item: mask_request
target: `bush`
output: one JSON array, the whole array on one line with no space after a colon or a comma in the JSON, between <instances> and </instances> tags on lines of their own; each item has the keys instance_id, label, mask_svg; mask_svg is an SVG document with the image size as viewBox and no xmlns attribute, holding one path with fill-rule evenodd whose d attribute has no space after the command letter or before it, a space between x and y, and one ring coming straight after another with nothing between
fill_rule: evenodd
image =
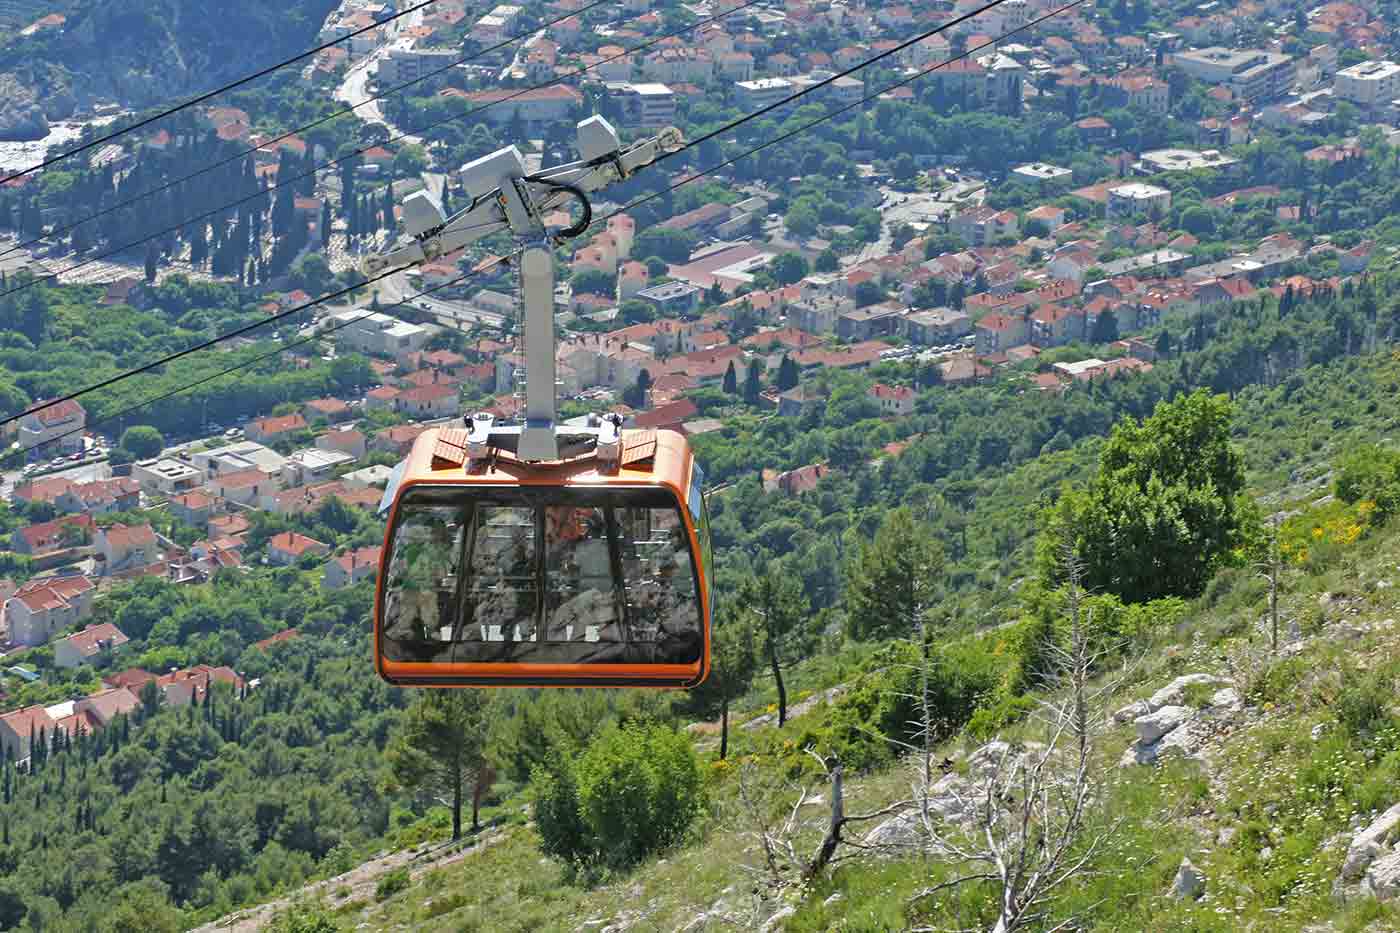
<instances>
[{"instance_id":1,"label":"bush","mask_svg":"<svg viewBox=\"0 0 1400 933\"><path fill-rule=\"evenodd\" d=\"M1373 734L1392 722L1389 707L1394 695L1394 689L1390 678L1373 672L1359 678L1341 692L1336 704L1336 710L1339 722L1353 737L1363 737Z\"/></svg>"},{"instance_id":2,"label":"bush","mask_svg":"<svg viewBox=\"0 0 1400 933\"><path fill-rule=\"evenodd\" d=\"M548 767L537 768L531 782L537 825L546 853L577 865L627 868L681 840L704 805L704 793L699 765L687 737L666 727L633 722L625 726L611 725L596 737L581 756L568 760L559 755Z\"/></svg>"},{"instance_id":3,"label":"bush","mask_svg":"<svg viewBox=\"0 0 1400 933\"><path fill-rule=\"evenodd\" d=\"M306 905L295 905L278 915L269 928L270 933L338 933L340 927L324 910Z\"/></svg>"},{"instance_id":4,"label":"bush","mask_svg":"<svg viewBox=\"0 0 1400 933\"><path fill-rule=\"evenodd\" d=\"M376 885L375 896L376 900L381 902L408 888L411 882L407 868L398 868L381 877Z\"/></svg>"}]
</instances>

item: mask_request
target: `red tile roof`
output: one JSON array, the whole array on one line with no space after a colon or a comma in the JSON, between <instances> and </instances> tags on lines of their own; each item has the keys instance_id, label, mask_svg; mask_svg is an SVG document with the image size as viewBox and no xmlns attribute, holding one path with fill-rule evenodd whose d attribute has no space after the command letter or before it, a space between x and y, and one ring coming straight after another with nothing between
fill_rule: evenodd
<instances>
[{"instance_id":1,"label":"red tile roof","mask_svg":"<svg viewBox=\"0 0 1400 933\"><path fill-rule=\"evenodd\" d=\"M97 654L104 646L115 647L125 644L130 640L114 624L107 622L88 626L81 632L69 636L64 640L84 657L91 657Z\"/></svg>"},{"instance_id":2,"label":"red tile roof","mask_svg":"<svg viewBox=\"0 0 1400 933\"><path fill-rule=\"evenodd\" d=\"M323 543L294 532L289 531L272 536L268 543L268 547L298 558L310 550L325 548Z\"/></svg>"},{"instance_id":3,"label":"red tile roof","mask_svg":"<svg viewBox=\"0 0 1400 933\"><path fill-rule=\"evenodd\" d=\"M275 644L290 640L296 638L298 634L297 628L289 628L275 634L265 639L254 643L251 647L261 651L265 651L269 647Z\"/></svg>"},{"instance_id":4,"label":"red tile roof","mask_svg":"<svg viewBox=\"0 0 1400 933\"><path fill-rule=\"evenodd\" d=\"M307 423L300 413L294 413L289 415L259 419L253 422L251 426L263 435L274 435L307 428Z\"/></svg>"}]
</instances>

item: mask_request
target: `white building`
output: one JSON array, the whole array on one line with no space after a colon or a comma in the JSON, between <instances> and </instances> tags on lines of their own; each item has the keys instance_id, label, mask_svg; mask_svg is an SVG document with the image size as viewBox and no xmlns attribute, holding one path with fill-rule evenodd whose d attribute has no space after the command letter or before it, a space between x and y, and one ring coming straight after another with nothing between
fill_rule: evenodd
<instances>
[{"instance_id":1,"label":"white building","mask_svg":"<svg viewBox=\"0 0 1400 933\"><path fill-rule=\"evenodd\" d=\"M1107 218L1112 221L1130 219L1141 217L1163 217L1170 208L1171 194L1169 190L1142 183L1129 183L1108 189Z\"/></svg>"},{"instance_id":2,"label":"white building","mask_svg":"<svg viewBox=\"0 0 1400 933\"><path fill-rule=\"evenodd\" d=\"M609 93L620 105L623 125L630 128L655 129L671 125L675 119L675 95L667 85L659 83L620 83L609 85Z\"/></svg>"},{"instance_id":3,"label":"white building","mask_svg":"<svg viewBox=\"0 0 1400 933\"><path fill-rule=\"evenodd\" d=\"M44 449L45 445L54 444L57 450L67 453L82 450L86 415L85 409L76 401L70 399L53 404L42 402L36 404L46 406L25 414L19 421L19 432L18 441L23 449L34 451L34 456L52 452Z\"/></svg>"},{"instance_id":4,"label":"white building","mask_svg":"<svg viewBox=\"0 0 1400 933\"><path fill-rule=\"evenodd\" d=\"M736 104L742 109L750 112L776 103L792 95L797 91L793 83L783 78L763 78L750 81L740 81L734 83Z\"/></svg>"},{"instance_id":5,"label":"white building","mask_svg":"<svg viewBox=\"0 0 1400 933\"><path fill-rule=\"evenodd\" d=\"M339 327L334 331L337 352L358 352L394 358L422 350L430 334L425 328L398 320L377 312L366 314L361 310L352 309L329 315L326 320L331 326Z\"/></svg>"},{"instance_id":6,"label":"white building","mask_svg":"<svg viewBox=\"0 0 1400 933\"><path fill-rule=\"evenodd\" d=\"M1209 84L1228 87L1236 96L1255 104L1271 101L1287 93L1295 78L1296 70L1292 58L1286 55L1258 50L1233 50L1220 47L1210 47L1197 50L1173 53L1170 61L1192 77Z\"/></svg>"},{"instance_id":7,"label":"white building","mask_svg":"<svg viewBox=\"0 0 1400 933\"><path fill-rule=\"evenodd\" d=\"M282 467L281 476L283 487L290 488L312 484L330 479L337 468L354 463L356 459L353 455L337 450L326 450L314 448L296 451L287 458Z\"/></svg>"},{"instance_id":8,"label":"white building","mask_svg":"<svg viewBox=\"0 0 1400 933\"><path fill-rule=\"evenodd\" d=\"M205 480L204 473L191 465L180 461L166 458L138 461L132 465L132 477L136 480L147 495L173 496L187 492L203 484Z\"/></svg>"},{"instance_id":9,"label":"white building","mask_svg":"<svg viewBox=\"0 0 1400 933\"><path fill-rule=\"evenodd\" d=\"M1165 149L1143 152L1133 167L1139 174L1150 175L1166 172L1205 169L1222 169L1239 164L1239 160L1213 149L1200 151L1184 149Z\"/></svg>"},{"instance_id":10,"label":"white building","mask_svg":"<svg viewBox=\"0 0 1400 933\"><path fill-rule=\"evenodd\" d=\"M498 5L489 13L479 19L471 30L471 38L481 44L495 44L508 38L516 31L522 7L513 5Z\"/></svg>"},{"instance_id":11,"label":"white building","mask_svg":"<svg viewBox=\"0 0 1400 933\"><path fill-rule=\"evenodd\" d=\"M418 49L405 46L397 46L390 49L378 66L377 78L381 90L401 84L420 80L426 76L441 73L463 58L457 49Z\"/></svg>"},{"instance_id":12,"label":"white building","mask_svg":"<svg viewBox=\"0 0 1400 933\"><path fill-rule=\"evenodd\" d=\"M1383 60L1379 61L1365 61L1339 71L1335 75L1334 92L1336 97L1351 102L1370 114L1389 107L1393 101L1400 97L1400 64Z\"/></svg>"},{"instance_id":13,"label":"white building","mask_svg":"<svg viewBox=\"0 0 1400 933\"><path fill-rule=\"evenodd\" d=\"M258 469L269 475L280 473L286 458L262 444L251 441L243 441L238 443L193 454L192 462L195 467L205 472L208 478L224 474L240 472L251 469Z\"/></svg>"},{"instance_id":14,"label":"white building","mask_svg":"<svg viewBox=\"0 0 1400 933\"><path fill-rule=\"evenodd\" d=\"M1044 163L1032 163L1016 167L1012 172L1019 179L1039 184L1067 181L1073 176L1073 170Z\"/></svg>"},{"instance_id":15,"label":"white building","mask_svg":"<svg viewBox=\"0 0 1400 933\"><path fill-rule=\"evenodd\" d=\"M81 576L39 578L23 585L5 603L5 616L9 630L9 639L19 644L34 646L46 644L58 632L90 617L95 587L88 578Z\"/></svg>"}]
</instances>

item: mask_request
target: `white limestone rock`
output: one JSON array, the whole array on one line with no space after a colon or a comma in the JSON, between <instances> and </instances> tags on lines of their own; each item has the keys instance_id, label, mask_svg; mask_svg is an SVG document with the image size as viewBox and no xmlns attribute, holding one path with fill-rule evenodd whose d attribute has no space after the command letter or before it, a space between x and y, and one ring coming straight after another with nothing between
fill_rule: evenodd
<instances>
[{"instance_id":1,"label":"white limestone rock","mask_svg":"<svg viewBox=\"0 0 1400 933\"><path fill-rule=\"evenodd\" d=\"M1400 894L1400 852L1393 852L1374 861L1367 869L1361 887L1362 891L1380 900L1389 900Z\"/></svg>"},{"instance_id":2,"label":"white limestone rock","mask_svg":"<svg viewBox=\"0 0 1400 933\"><path fill-rule=\"evenodd\" d=\"M1229 683L1223 678L1205 673L1181 675L1164 687L1155 692L1147 702L1150 708L1154 712L1164 707L1180 705L1188 687L1197 685L1214 686L1223 686Z\"/></svg>"},{"instance_id":3,"label":"white limestone rock","mask_svg":"<svg viewBox=\"0 0 1400 933\"><path fill-rule=\"evenodd\" d=\"M1204 892L1205 886L1205 878L1200 872L1189 860L1184 858L1173 881L1172 896L1179 900L1199 898Z\"/></svg>"},{"instance_id":4,"label":"white limestone rock","mask_svg":"<svg viewBox=\"0 0 1400 933\"><path fill-rule=\"evenodd\" d=\"M1395 804L1354 837L1348 849L1341 873L1342 881L1351 882L1360 880L1373 862L1387 855L1391 844L1395 840L1397 826L1400 826L1400 804Z\"/></svg>"},{"instance_id":5,"label":"white limestone rock","mask_svg":"<svg viewBox=\"0 0 1400 933\"><path fill-rule=\"evenodd\" d=\"M1180 706L1168 705L1135 720L1134 724L1138 732L1140 744L1149 745L1158 742L1161 738L1191 719L1194 713L1191 709Z\"/></svg>"}]
</instances>

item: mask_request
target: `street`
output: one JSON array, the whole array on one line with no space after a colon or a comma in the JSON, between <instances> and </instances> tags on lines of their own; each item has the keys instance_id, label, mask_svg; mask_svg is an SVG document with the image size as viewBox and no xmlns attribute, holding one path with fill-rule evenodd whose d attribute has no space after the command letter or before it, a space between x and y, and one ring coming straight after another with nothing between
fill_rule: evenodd
<instances>
[{"instance_id":1,"label":"street","mask_svg":"<svg viewBox=\"0 0 1400 933\"><path fill-rule=\"evenodd\" d=\"M399 130L387 121L377 101L366 101L372 94L368 87L373 67L385 57L399 35L405 30L421 25L423 13L420 9L394 22L388 27L389 39L348 70L345 79L335 93L335 99L355 108L356 115L366 122L385 126L391 134L398 134ZM406 134L399 137L403 142L421 144L421 137Z\"/></svg>"}]
</instances>

